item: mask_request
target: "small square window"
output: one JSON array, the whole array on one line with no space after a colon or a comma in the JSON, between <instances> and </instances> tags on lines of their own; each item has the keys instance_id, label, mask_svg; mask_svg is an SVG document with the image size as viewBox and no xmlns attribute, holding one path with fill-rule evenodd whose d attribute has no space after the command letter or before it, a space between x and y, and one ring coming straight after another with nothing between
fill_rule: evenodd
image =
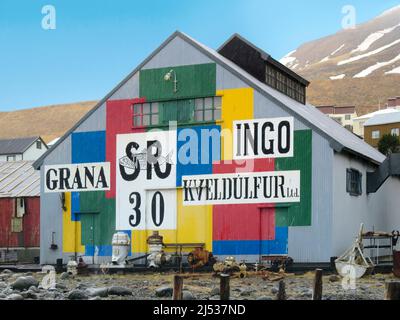
<instances>
[{"instance_id":1,"label":"small square window","mask_svg":"<svg viewBox=\"0 0 400 320\"><path fill-rule=\"evenodd\" d=\"M36 145L37 149L42 149L42 143L39 139L37 142L36 140Z\"/></svg>"},{"instance_id":2,"label":"small square window","mask_svg":"<svg viewBox=\"0 0 400 320\"><path fill-rule=\"evenodd\" d=\"M141 116L135 116L134 119L134 126L139 126L143 125L141 123Z\"/></svg>"},{"instance_id":3,"label":"small square window","mask_svg":"<svg viewBox=\"0 0 400 320\"><path fill-rule=\"evenodd\" d=\"M158 113L158 108L159 110L158 105L158 103L152 103L151 106L151 113L154 114L154 113Z\"/></svg>"},{"instance_id":4,"label":"small square window","mask_svg":"<svg viewBox=\"0 0 400 320\"><path fill-rule=\"evenodd\" d=\"M204 117L204 121L209 121L213 120L213 111L211 110L205 110Z\"/></svg>"},{"instance_id":5,"label":"small square window","mask_svg":"<svg viewBox=\"0 0 400 320\"><path fill-rule=\"evenodd\" d=\"M379 139L380 137L380 131L378 130L374 131L372 131L372 139Z\"/></svg>"},{"instance_id":6,"label":"small square window","mask_svg":"<svg viewBox=\"0 0 400 320\"><path fill-rule=\"evenodd\" d=\"M216 109L214 112L214 120L221 120L221 109Z\"/></svg>"},{"instance_id":7,"label":"small square window","mask_svg":"<svg viewBox=\"0 0 400 320\"><path fill-rule=\"evenodd\" d=\"M203 99L195 99L195 110L202 110L203 108Z\"/></svg>"},{"instance_id":8,"label":"small square window","mask_svg":"<svg viewBox=\"0 0 400 320\"><path fill-rule=\"evenodd\" d=\"M219 109L222 107L222 97L215 97L214 100L214 108Z\"/></svg>"},{"instance_id":9,"label":"small square window","mask_svg":"<svg viewBox=\"0 0 400 320\"><path fill-rule=\"evenodd\" d=\"M398 136L400 135L400 129L398 128L393 128L391 131L391 135Z\"/></svg>"},{"instance_id":10,"label":"small square window","mask_svg":"<svg viewBox=\"0 0 400 320\"><path fill-rule=\"evenodd\" d=\"M14 155L10 156L7 156L7 162L16 161L16 156Z\"/></svg>"},{"instance_id":11,"label":"small square window","mask_svg":"<svg viewBox=\"0 0 400 320\"><path fill-rule=\"evenodd\" d=\"M143 126L147 126L150 125L150 115L143 115Z\"/></svg>"},{"instance_id":12,"label":"small square window","mask_svg":"<svg viewBox=\"0 0 400 320\"><path fill-rule=\"evenodd\" d=\"M201 110L199 111L195 111L195 121L203 121L203 111Z\"/></svg>"},{"instance_id":13,"label":"small square window","mask_svg":"<svg viewBox=\"0 0 400 320\"><path fill-rule=\"evenodd\" d=\"M134 107L134 114L140 114L142 113L141 109L142 111L142 105L140 104L135 104Z\"/></svg>"},{"instance_id":14,"label":"small square window","mask_svg":"<svg viewBox=\"0 0 400 320\"><path fill-rule=\"evenodd\" d=\"M150 114L150 105L149 103L145 103L144 105L143 103L143 114Z\"/></svg>"},{"instance_id":15,"label":"small square window","mask_svg":"<svg viewBox=\"0 0 400 320\"><path fill-rule=\"evenodd\" d=\"M362 175L358 170L352 169L347 169L346 184L346 189L349 194L353 196L358 196L362 195Z\"/></svg>"},{"instance_id":16,"label":"small square window","mask_svg":"<svg viewBox=\"0 0 400 320\"><path fill-rule=\"evenodd\" d=\"M159 117L158 114L154 114L156 115L152 115L151 118L151 125L158 125L159 121Z\"/></svg>"},{"instance_id":17,"label":"small square window","mask_svg":"<svg viewBox=\"0 0 400 320\"><path fill-rule=\"evenodd\" d=\"M204 101L204 108L207 109L212 109L213 105L213 98L205 98Z\"/></svg>"}]
</instances>

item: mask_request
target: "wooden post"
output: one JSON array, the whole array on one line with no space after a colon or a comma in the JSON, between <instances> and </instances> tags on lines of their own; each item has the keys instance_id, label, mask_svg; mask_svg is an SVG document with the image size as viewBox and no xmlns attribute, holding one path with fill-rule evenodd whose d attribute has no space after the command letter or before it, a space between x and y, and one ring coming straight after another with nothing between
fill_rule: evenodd
<instances>
[{"instance_id":1,"label":"wooden post","mask_svg":"<svg viewBox=\"0 0 400 320\"><path fill-rule=\"evenodd\" d=\"M398 282L386 282L385 289L385 300L400 300L400 282L396 281Z\"/></svg>"},{"instance_id":2,"label":"wooden post","mask_svg":"<svg viewBox=\"0 0 400 320\"><path fill-rule=\"evenodd\" d=\"M224 300L225 301L230 299L230 276L227 274L221 274L220 277L220 300Z\"/></svg>"},{"instance_id":3,"label":"wooden post","mask_svg":"<svg viewBox=\"0 0 400 320\"><path fill-rule=\"evenodd\" d=\"M286 300L287 297L286 296L285 284L283 280L282 279L279 283L279 287L277 296L277 300Z\"/></svg>"},{"instance_id":4,"label":"wooden post","mask_svg":"<svg viewBox=\"0 0 400 320\"><path fill-rule=\"evenodd\" d=\"M174 278L173 299L174 300L182 300L183 292L182 293L183 285L183 277L178 275L175 275Z\"/></svg>"},{"instance_id":5,"label":"wooden post","mask_svg":"<svg viewBox=\"0 0 400 320\"><path fill-rule=\"evenodd\" d=\"M315 275L314 279L313 288L312 300L322 300L322 290L323 286L322 275L322 269L316 269L315 271Z\"/></svg>"}]
</instances>

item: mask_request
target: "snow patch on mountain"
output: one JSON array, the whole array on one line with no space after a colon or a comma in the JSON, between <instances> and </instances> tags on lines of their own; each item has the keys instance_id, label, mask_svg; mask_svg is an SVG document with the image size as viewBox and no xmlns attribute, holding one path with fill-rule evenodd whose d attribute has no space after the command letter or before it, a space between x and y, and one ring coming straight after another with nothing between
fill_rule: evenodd
<instances>
[{"instance_id":1,"label":"snow patch on mountain","mask_svg":"<svg viewBox=\"0 0 400 320\"><path fill-rule=\"evenodd\" d=\"M371 34L355 49L350 52L352 53L359 52L363 52L369 49L372 44L373 44L387 34L393 31L397 28L400 27L400 24L396 25L396 26L382 30L379 31Z\"/></svg>"},{"instance_id":2,"label":"snow patch on mountain","mask_svg":"<svg viewBox=\"0 0 400 320\"><path fill-rule=\"evenodd\" d=\"M297 59L298 58L291 56L298 50L294 50L290 52L289 53L279 60L279 62L286 66L293 65L293 64Z\"/></svg>"},{"instance_id":3,"label":"snow patch on mountain","mask_svg":"<svg viewBox=\"0 0 400 320\"><path fill-rule=\"evenodd\" d=\"M354 78L361 78L365 77L369 75L373 72L381 68L394 63L398 61L400 61L400 54L391 60L384 62L379 62L372 66L371 66L364 70L354 76Z\"/></svg>"},{"instance_id":4,"label":"snow patch on mountain","mask_svg":"<svg viewBox=\"0 0 400 320\"><path fill-rule=\"evenodd\" d=\"M345 78L346 74L342 74L335 76L331 76L330 79L333 80L340 80L344 78Z\"/></svg>"},{"instance_id":5,"label":"snow patch on mountain","mask_svg":"<svg viewBox=\"0 0 400 320\"><path fill-rule=\"evenodd\" d=\"M398 10L400 10L400 5L398 5L396 6L391 8L385 11L380 15L377 17L383 17L393 13L394 12Z\"/></svg>"},{"instance_id":6,"label":"snow patch on mountain","mask_svg":"<svg viewBox=\"0 0 400 320\"><path fill-rule=\"evenodd\" d=\"M387 74L400 74L400 67L397 67L392 70L384 73Z\"/></svg>"},{"instance_id":7,"label":"snow patch on mountain","mask_svg":"<svg viewBox=\"0 0 400 320\"><path fill-rule=\"evenodd\" d=\"M377 49L364 54L358 55L342 61L338 62L338 66L350 63L367 57L374 55L383 51L399 43L400 43L400 39L398 39L393 42L389 44L384 46Z\"/></svg>"},{"instance_id":8,"label":"snow patch on mountain","mask_svg":"<svg viewBox=\"0 0 400 320\"><path fill-rule=\"evenodd\" d=\"M340 51L345 47L345 44L342 44L341 46L330 54L330 56L333 56Z\"/></svg>"}]
</instances>

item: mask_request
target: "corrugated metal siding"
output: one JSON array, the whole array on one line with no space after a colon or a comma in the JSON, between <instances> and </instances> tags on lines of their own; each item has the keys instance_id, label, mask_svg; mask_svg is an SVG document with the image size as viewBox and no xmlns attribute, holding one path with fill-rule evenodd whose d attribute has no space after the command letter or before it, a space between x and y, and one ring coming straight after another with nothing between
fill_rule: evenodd
<instances>
[{"instance_id":1,"label":"corrugated metal siding","mask_svg":"<svg viewBox=\"0 0 400 320\"><path fill-rule=\"evenodd\" d=\"M62 258L62 230L63 226L62 219L63 217L59 193L44 193L44 184L41 184L41 196L40 201L41 205L40 242L40 260L42 264L51 263L55 263L57 258ZM41 172L40 172L42 181L44 181L44 165L64 164L71 163L71 137L69 136L60 144L56 148L55 152L50 153L41 167ZM55 233L54 238L55 242L58 246L58 250L49 250L51 244L53 231ZM64 257L64 261L68 261L68 256L67 253Z\"/></svg>"},{"instance_id":2,"label":"corrugated metal siding","mask_svg":"<svg viewBox=\"0 0 400 320\"><path fill-rule=\"evenodd\" d=\"M39 247L40 204L40 200L37 196L31 198L25 198L25 204L26 212L22 219L22 232L17 232L19 233L12 232L12 220L15 214L16 198L4 198L0 199L0 248L27 247L25 248L34 247Z\"/></svg>"},{"instance_id":3,"label":"corrugated metal siding","mask_svg":"<svg viewBox=\"0 0 400 320\"><path fill-rule=\"evenodd\" d=\"M311 226L307 227L289 227L289 256L293 258L295 262L328 262L332 254L331 246L332 236L333 185L333 161L334 153L328 142L318 134L313 131L312 142L312 219Z\"/></svg>"},{"instance_id":4,"label":"corrugated metal siding","mask_svg":"<svg viewBox=\"0 0 400 320\"><path fill-rule=\"evenodd\" d=\"M9 197L35 197L40 195L40 176L38 172L32 167L33 161L18 161L16 162L0 162L0 198Z\"/></svg>"}]
</instances>

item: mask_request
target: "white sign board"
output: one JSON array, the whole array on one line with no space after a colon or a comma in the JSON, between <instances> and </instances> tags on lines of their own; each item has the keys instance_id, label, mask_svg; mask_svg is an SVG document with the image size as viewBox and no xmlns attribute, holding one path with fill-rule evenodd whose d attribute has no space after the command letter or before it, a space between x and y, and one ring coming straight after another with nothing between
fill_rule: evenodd
<instances>
[{"instance_id":1,"label":"white sign board","mask_svg":"<svg viewBox=\"0 0 400 320\"><path fill-rule=\"evenodd\" d=\"M44 188L45 193L66 192L76 192L99 191L106 191L110 190L110 163L106 162L107 163L92 163L76 164L54 165L49 165L44 167L44 177L45 181Z\"/></svg>"},{"instance_id":2,"label":"white sign board","mask_svg":"<svg viewBox=\"0 0 400 320\"><path fill-rule=\"evenodd\" d=\"M234 153L233 156L234 160L243 160L248 159L293 157L294 120L291 116L286 118L259 119L240 121L234 121L233 126L234 130L233 135L234 139L233 146Z\"/></svg>"},{"instance_id":3,"label":"white sign board","mask_svg":"<svg viewBox=\"0 0 400 320\"><path fill-rule=\"evenodd\" d=\"M117 135L116 166L116 229L121 230L176 230L176 220L177 204L176 193L177 133L175 129L170 131L162 131Z\"/></svg>"},{"instance_id":4,"label":"white sign board","mask_svg":"<svg viewBox=\"0 0 400 320\"><path fill-rule=\"evenodd\" d=\"M285 203L300 202L300 171L277 171L273 172L240 173L228 174L220 174L189 176L182 177L183 189L183 205L188 206L211 205L236 204L275 203Z\"/></svg>"}]
</instances>

